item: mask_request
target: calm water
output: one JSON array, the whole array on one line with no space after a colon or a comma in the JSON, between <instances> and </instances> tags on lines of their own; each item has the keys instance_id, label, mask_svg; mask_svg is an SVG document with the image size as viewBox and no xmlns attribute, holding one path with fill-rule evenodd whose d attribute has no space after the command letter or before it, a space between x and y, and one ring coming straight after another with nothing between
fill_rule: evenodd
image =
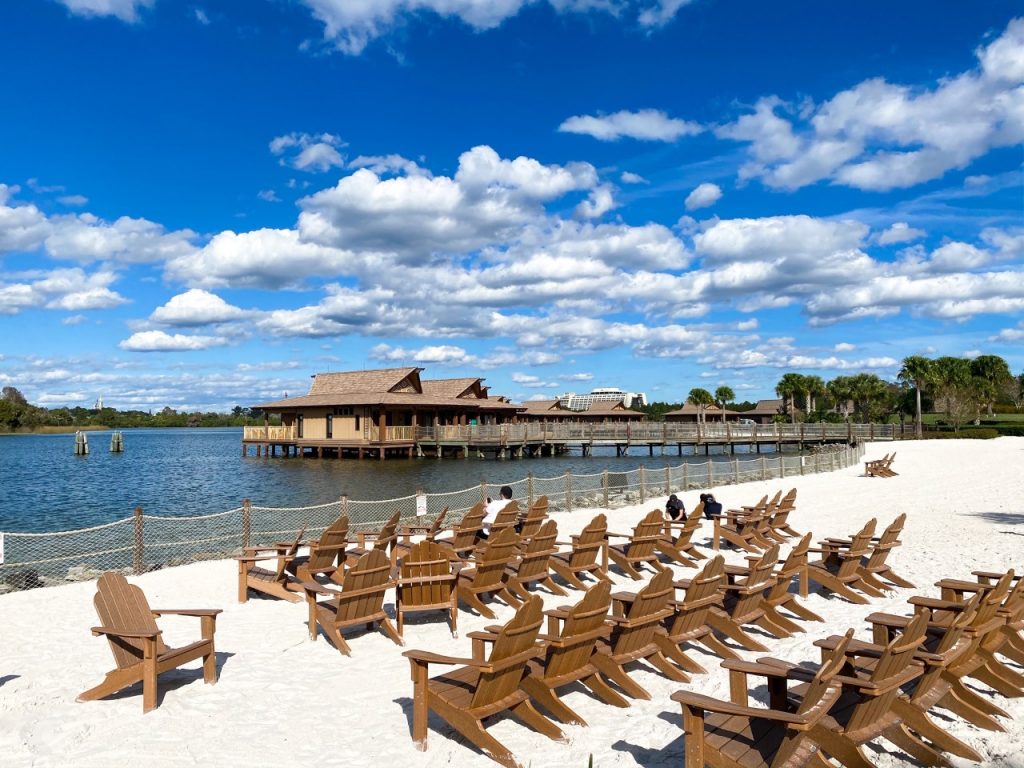
<instances>
[{"instance_id":1,"label":"calm water","mask_svg":"<svg viewBox=\"0 0 1024 768\"><path fill-rule=\"evenodd\" d=\"M497 483L519 480L531 472L538 477L553 477L569 472L584 474L681 465L685 460L707 461L703 455L678 457L674 445L663 457L657 447L652 458L645 447L633 449L630 456L615 457L614 448L596 449L593 457L574 455L517 460L389 459L385 462L305 458L241 458L241 429L152 429L123 431L126 451L122 454L109 453L110 432L89 432L90 456L76 457L73 434L0 436L0 532L53 531L86 527L127 517L137 505L148 514L188 516L214 513L237 507L245 497L262 506L304 506L330 502L345 494L354 499L383 499L410 495L420 488L432 493L462 489L484 482Z\"/></svg>"}]
</instances>

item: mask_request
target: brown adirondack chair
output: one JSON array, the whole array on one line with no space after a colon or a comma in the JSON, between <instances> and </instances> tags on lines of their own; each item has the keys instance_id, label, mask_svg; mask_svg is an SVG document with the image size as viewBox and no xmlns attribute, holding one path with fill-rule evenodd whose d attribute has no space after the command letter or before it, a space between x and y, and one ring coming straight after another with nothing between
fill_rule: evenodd
<instances>
[{"instance_id":1,"label":"brown adirondack chair","mask_svg":"<svg viewBox=\"0 0 1024 768\"><path fill-rule=\"evenodd\" d=\"M886 733L892 733L903 720L894 705L901 693L901 688L922 675L923 667L915 658L918 647L926 638L927 612L921 612L912 619L903 632L885 646L869 669L850 665L847 651L847 664L836 678L842 685L843 693L825 717L809 729L808 734L825 752L848 767L873 765L862 750L864 744ZM791 677L811 679L813 671L770 658L760 658L758 663L777 667ZM725 662L723 666L730 668L737 662ZM794 692L800 692L805 686L798 686Z\"/></svg>"},{"instance_id":2,"label":"brown adirondack chair","mask_svg":"<svg viewBox=\"0 0 1024 768\"><path fill-rule=\"evenodd\" d=\"M586 586L579 576L586 573L602 580L608 580L606 555L607 549L607 526L606 517L603 513L597 515L583 530L578 536L572 536L570 544L572 548L571 552L553 554L549 564L551 569L571 586L580 590L587 590ZM556 544L565 544L568 542L556 542Z\"/></svg>"},{"instance_id":3,"label":"brown adirondack chair","mask_svg":"<svg viewBox=\"0 0 1024 768\"><path fill-rule=\"evenodd\" d=\"M902 512L885 530L877 540L873 540L870 553L862 563L860 569L860 574L863 581L880 590L892 589L889 584L905 588L914 588L914 584L895 573L887 560L893 549L901 545L900 536L906 520L906 514Z\"/></svg>"},{"instance_id":4,"label":"brown adirondack chair","mask_svg":"<svg viewBox=\"0 0 1024 768\"><path fill-rule=\"evenodd\" d=\"M775 572L776 583L764 596L762 606L768 619L774 624L792 632L804 631L804 627L781 613L782 608L800 619L820 622L824 622L823 618L801 604L798 599L798 594L790 591L792 580L797 579L800 593L807 593L808 554L812 533L807 533L794 545L783 564Z\"/></svg>"},{"instance_id":5,"label":"brown adirondack chair","mask_svg":"<svg viewBox=\"0 0 1024 768\"><path fill-rule=\"evenodd\" d=\"M304 525L291 543L277 543L272 545L247 547L243 548L242 554L236 557L238 564L238 602L247 603L249 589L292 602L300 602L302 598L302 582L294 577L287 571L287 566L295 557L300 547L305 529ZM265 560L276 560L276 569L272 570L261 567L255 564Z\"/></svg>"},{"instance_id":6,"label":"brown adirondack chair","mask_svg":"<svg viewBox=\"0 0 1024 768\"><path fill-rule=\"evenodd\" d=\"M768 497L764 496L756 505L738 510L729 510L722 514L713 516L712 548L718 552L722 540L755 555L770 545L761 532L767 516Z\"/></svg>"},{"instance_id":7,"label":"brown adirondack chair","mask_svg":"<svg viewBox=\"0 0 1024 768\"><path fill-rule=\"evenodd\" d=\"M396 561L397 528L400 520L400 511L395 511L391 517L385 522L379 531L361 531L357 533L358 541L357 546L345 551L346 565L350 566L360 560L364 555L373 550L381 551L388 556L393 567ZM372 541L372 547L367 547L368 541Z\"/></svg>"},{"instance_id":8,"label":"brown adirondack chair","mask_svg":"<svg viewBox=\"0 0 1024 768\"><path fill-rule=\"evenodd\" d=\"M673 612L670 602L673 594L672 573L666 569L655 574L645 587L636 593L620 592L612 594L613 612L609 619L613 624L609 638L600 640L591 661L605 677L619 685L626 693L634 698L650 699L650 694L630 677L625 667L629 663L645 660L667 677L678 682L689 682L689 676L665 657L662 645L655 638L666 634L662 624Z\"/></svg>"},{"instance_id":9,"label":"brown adirondack chair","mask_svg":"<svg viewBox=\"0 0 1024 768\"><path fill-rule=\"evenodd\" d=\"M510 500L497 514L493 522L491 523L487 532L489 536L493 536L508 528L514 529L519 520L519 506L517 500Z\"/></svg>"},{"instance_id":10,"label":"brown adirondack chair","mask_svg":"<svg viewBox=\"0 0 1024 768\"><path fill-rule=\"evenodd\" d=\"M798 768L809 765L828 765L821 758L818 745L810 735L810 731L821 722L840 697L841 689L837 678L845 662L845 646L840 644L820 667L795 703L789 701L787 672L774 666L735 661L725 662L732 666L732 700L728 702L685 690L672 694L671 698L681 705L685 738L685 768L702 768L706 765L733 768ZM748 703L747 675L767 677L770 697L770 708L750 707Z\"/></svg>"},{"instance_id":11,"label":"brown adirondack chair","mask_svg":"<svg viewBox=\"0 0 1024 768\"><path fill-rule=\"evenodd\" d=\"M929 628L927 637L915 653L915 660L925 666L921 676L904 687L903 692L893 702L893 711L900 718L900 722L889 727L882 735L925 765L944 765L948 762L942 757L941 752L946 751L976 762L981 762L982 756L969 745L946 732L930 718L928 712L950 689L950 684L942 677L947 670L973 652L971 648L972 640L964 632L974 621L981 598L977 594L949 627L936 637ZM853 662L870 671L885 649L885 644L850 641L847 654ZM833 636L814 643L823 649L823 657L834 648L839 638ZM882 639L887 642L891 639L883 630Z\"/></svg>"},{"instance_id":12,"label":"brown adirondack chair","mask_svg":"<svg viewBox=\"0 0 1024 768\"><path fill-rule=\"evenodd\" d=\"M563 723L587 725L583 717L567 706L557 693L558 689L578 681L607 704L620 707L629 707L629 702L606 683L592 660L597 641L610 633L606 620L611 602L609 582L599 581L589 589L581 601L574 606L545 611L548 621L548 634L540 636L544 642L544 652L542 656L529 662L529 672L520 685L553 717Z\"/></svg>"},{"instance_id":13,"label":"brown adirondack chair","mask_svg":"<svg viewBox=\"0 0 1024 768\"><path fill-rule=\"evenodd\" d=\"M472 561L473 567L461 569L456 585L458 598L485 617L493 619L496 615L480 598L487 594L500 597L505 603L514 608L520 607L520 601L510 592L506 583L506 568L516 559L519 538L514 529L510 527L491 537L478 549Z\"/></svg>"},{"instance_id":14,"label":"brown adirondack chair","mask_svg":"<svg viewBox=\"0 0 1024 768\"><path fill-rule=\"evenodd\" d=\"M347 656L351 655L351 650L341 631L355 625L365 625L370 629L377 622L386 635L398 645L405 645L383 608L383 602L386 590L396 585L391 579L392 564L384 550L374 548L363 554L353 567L346 570L342 577L336 572L331 579L341 584L341 591L309 581L303 582L309 611L308 626L311 639L316 640L318 635L318 625L341 653ZM327 598L318 601L317 596Z\"/></svg>"},{"instance_id":15,"label":"brown adirondack chair","mask_svg":"<svg viewBox=\"0 0 1024 768\"><path fill-rule=\"evenodd\" d=\"M158 677L160 673L176 668L202 657L204 683L211 684L217 683L217 673L214 640L216 617L220 609L190 610L151 610L142 589L129 583L123 574L111 571L103 574L98 579L94 605L101 624L91 630L94 636L106 636L117 667L106 674L102 683L80 694L77 700L81 702L101 699L136 683L142 682L143 696L143 712L149 712L158 706ZM201 640L176 649L166 646L154 618L172 614L199 617Z\"/></svg>"},{"instance_id":16,"label":"brown adirondack chair","mask_svg":"<svg viewBox=\"0 0 1024 768\"><path fill-rule=\"evenodd\" d=\"M899 474L890 468L895 457L895 451L891 454L887 454L881 459L865 461L865 473L867 476L888 478Z\"/></svg>"},{"instance_id":17,"label":"brown adirondack chair","mask_svg":"<svg viewBox=\"0 0 1024 768\"><path fill-rule=\"evenodd\" d=\"M999 652L1019 665L1024 666L1024 583L1020 576L1014 575L1011 581L1015 581L1014 587L997 613L1006 621L1000 630L1006 642ZM936 584L941 587L944 599L963 600L964 592L984 592L986 587L990 588L1003 577L1003 573L980 570L971 571L976 578L976 582L966 582L970 589L954 584L952 591L948 587L948 579Z\"/></svg>"},{"instance_id":18,"label":"brown adirondack chair","mask_svg":"<svg viewBox=\"0 0 1024 768\"><path fill-rule=\"evenodd\" d=\"M962 683L962 677L973 676L986 665L991 657L983 650L986 643L991 649L994 635L998 635L1003 622L998 614L1009 593L1014 571L1010 571L1001 578L986 592L982 594L973 618L963 632L972 641L969 650L941 673L942 680L950 687L938 700L938 706L948 709L981 728L994 731L1004 731L1004 727L994 717L1010 717L1005 711ZM944 632L966 606L965 602L918 597L910 599L917 608L933 611L929 632L933 634ZM893 633L905 627L912 619L885 613L872 613L866 618L873 626L874 643L886 643Z\"/></svg>"},{"instance_id":19,"label":"brown adirondack chair","mask_svg":"<svg viewBox=\"0 0 1024 768\"><path fill-rule=\"evenodd\" d=\"M437 514L429 525L412 523L401 527L397 532L399 538L395 545L395 559L399 560L407 554L412 545L412 536L422 536L423 540L433 542L442 528L448 510L446 506L441 512Z\"/></svg>"},{"instance_id":20,"label":"brown adirondack chair","mask_svg":"<svg viewBox=\"0 0 1024 768\"><path fill-rule=\"evenodd\" d=\"M771 622L766 614L763 594L777 583L773 571L778 559L779 548L777 544L757 558L748 558L748 567L725 565L726 582L719 587L724 593L723 608L712 608L706 619L712 628L730 638L748 650L767 651L766 647L743 629L743 624L754 624L776 637L788 637L791 633Z\"/></svg>"},{"instance_id":21,"label":"brown adirondack chair","mask_svg":"<svg viewBox=\"0 0 1024 768\"><path fill-rule=\"evenodd\" d=\"M398 635L403 635L405 613L447 609L452 636L457 638L457 596L455 587L461 562L452 560L450 550L433 541L426 540L409 545L408 551L401 560L396 588L396 610Z\"/></svg>"},{"instance_id":22,"label":"brown adirondack chair","mask_svg":"<svg viewBox=\"0 0 1024 768\"><path fill-rule=\"evenodd\" d=\"M671 560L684 566L697 567L697 561L706 559L705 555L698 551L692 541L692 537L700 527L703 516L703 502L699 502L682 523L674 523L668 520L664 524L664 532L656 545L656 550ZM671 537L674 529L678 529L679 533L675 538Z\"/></svg>"},{"instance_id":23,"label":"brown adirondack chair","mask_svg":"<svg viewBox=\"0 0 1024 768\"><path fill-rule=\"evenodd\" d=\"M544 652L536 643L542 620L542 600L537 596L533 596L517 610L515 617L495 633L470 633L474 640L474 658L459 658L417 650L403 652L411 663L413 683L412 739L419 750L427 750L428 713L432 710L491 758L507 768L522 768L512 753L486 730L483 719L507 710L531 728L555 740L564 740L561 730L537 711L520 685L528 662ZM430 679L428 665L432 664L463 665L449 673ZM490 655L485 660L483 642L493 641Z\"/></svg>"},{"instance_id":24,"label":"brown adirondack chair","mask_svg":"<svg viewBox=\"0 0 1024 768\"><path fill-rule=\"evenodd\" d=\"M349 519L347 515L342 515L322 532L318 540L310 543L308 555L298 555L286 562L285 569L299 580L315 580L319 576L329 576L336 571L339 560L343 558L348 542Z\"/></svg>"},{"instance_id":25,"label":"brown adirondack chair","mask_svg":"<svg viewBox=\"0 0 1024 768\"><path fill-rule=\"evenodd\" d=\"M828 591L834 592L857 604L867 604L867 599L853 588L865 589L860 572L860 560L869 550L870 542L876 526L876 519L871 519L865 525L850 541L846 547L829 546L827 541L819 548L809 548L809 552L817 552L823 555L821 560L808 562L807 579L815 582ZM865 590L876 597L881 594L868 584ZM802 588L800 596L807 597L807 588Z\"/></svg>"},{"instance_id":26,"label":"brown adirondack chair","mask_svg":"<svg viewBox=\"0 0 1024 768\"><path fill-rule=\"evenodd\" d=\"M711 610L722 606L723 598L720 586L725 580L725 568L723 556L718 555L708 561L697 575L688 580L675 582L674 587L685 591L683 597L670 603L675 612L665 620L666 635L655 634L655 639L667 657L689 673L707 673L706 669L686 654L685 649L686 644L699 643L722 658L740 658L715 635L707 619Z\"/></svg>"},{"instance_id":27,"label":"brown adirondack chair","mask_svg":"<svg viewBox=\"0 0 1024 768\"><path fill-rule=\"evenodd\" d=\"M784 543L790 538L803 538L802 534L792 528L788 523L789 515L794 511L797 492L797 488L793 488L783 496L773 512L768 519L768 535L774 540Z\"/></svg>"},{"instance_id":28,"label":"brown adirondack chair","mask_svg":"<svg viewBox=\"0 0 1024 768\"><path fill-rule=\"evenodd\" d=\"M635 527L632 535L607 532L606 537L617 537L630 539L627 543L619 545L608 545L607 552L612 561L634 580L641 580L643 577L637 569L641 564L647 564L659 571L663 569L658 557L656 548L662 538L663 516L661 510L652 510Z\"/></svg>"},{"instance_id":29,"label":"brown adirondack chair","mask_svg":"<svg viewBox=\"0 0 1024 768\"><path fill-rule=\"evenodd\" d=\"M556 595L567 596L566 592L552 580L550 570L550 561L552 556L558 552L555 543L557 536L557 523L553 520L548 520L538 530L521 551L518 562L514 562L506 568L506 579L509 590L526 601L530 596L529 585L539 582Z\"/></svg>"},{"instance_id":30,"label":"brown adirondack chair","mask_svg":"<svg viewBox=\"0 0 1024 768\"><path fill-rule=\"evenodd\" d=\"M522 541L527 541L537 533L547 518L549 506L548 498L542 494L534 500L521 520L520 536Z\"/></svg>"},{"instance_id":31,"label":"brown adirondack chair","mask_svg":"<svg viewBox=\"0 0 1024 768\"><path fill-rule=\"evenodd\" d=\"M483 530L483 519L486 513L484 503L477 503L465 514L460 522L454 529L451 537L435 539L438 543L451 549L458 557L463 558L469 556L476 547L480 535Z\"/></svg>"}]
</instances>

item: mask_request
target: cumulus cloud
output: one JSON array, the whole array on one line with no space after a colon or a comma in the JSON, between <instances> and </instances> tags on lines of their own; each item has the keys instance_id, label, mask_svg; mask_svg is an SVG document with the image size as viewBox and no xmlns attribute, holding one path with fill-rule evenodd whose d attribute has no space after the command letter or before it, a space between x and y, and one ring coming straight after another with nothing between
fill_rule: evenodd
<instances>
[{"instance_id":1,"label":"cumulus cloud","mask_svg":"<svg viewBox=\"0 0 1024 768\"><path fill-rule=\"evenodd\" d=\"M719 200L722 196L722 192L719 186L713 183L706 182L701 184L689 193L685 200L685 208L690 211L710 206Z\"/></svg>"},{"instance_id":2,"label":"cumulus cloud","mask_svg":"<svg viewBox=\"0 0 1024 768\"><path fill-rule=\"evenodd\" d=\"M409 176L424 176L429 177L433 174L428 169L424 168L414 161L397 154L374 156L359 155L348 162L348 168L367 168L379 176L390 174L403 174Z\"/></svg>"},{"instance_id":3,"label":"cumulus cloud","mask_svg":"<svg viewBox=\"0 0 1024 768\"><path fill-rule=\"evenodd\" d=\"M149 319L163 324L183 327L196 326L234 321L246 317L249 313L237 307L230 305L217 295L201 289L192 289L184 293L174 296L165 304L155 309Z\"/></svg>"},{"instance_id":4,"label":"cumulus cloud","mask_svg":"<svg viewBox=\"0 0 1024 768\"><path fill-rule=\"evenodd\" d=\"M46 217L35 205L12 203L11 198L20 191L18 187L0 183L0 255L5 252L33 250L40 246L52 229Z\"/></svg>"},{"instance_id":5,"label":"cumulus cloud","mask_svg":"<svg viewBox=\"0 0 1024 768\"><path fill-rule=\"evenodd\" d=\"M228 340L223 337L177 334L169 334L163 331L141 331L120 342L118 346L126 351L147 352L195 351L228 345Z\"/></svg>"},{"instance_id":6,"label":"cumulus cloud","mask_svg":"<svg viewBox=\"0 0 1024 768\"><path fill-rule=\"evenodd\" d=\"M923 230L911 227L905 222L896 222L875 237L875 242L881 245L887 245L899 243L910 242L923 238L927 233Z\"/></svg>"},{"instance_id":7,"label":"cumulus cloud","mask_svg":"<svg viewBox=\"0 0 1024 768\"><path fill-rule=\"evenodd\" d=\"M57 0L63 5L74 15L93 17L112 16L128 23L133 23L140 20L139 10L153 8L156 0Z\"/></svg>"},{"instance_id":8,"label":"cumulus cloud","mask_svg":"<svg viewBox=\"0 0 1024 768\"><path fill-rule=\"evenodd\" d=\"M620 182L627 184L644 184L649 183L647 179L640 175L632 172L625 171L620 174Z\"/></svg>"},{"instance_id":9,"label":"cumulus cloud","mask_svg":"<svg viewBox=\"0 0 1024 768\"><path fill-rule=\"evenodd\" d=\"M145 219L123 216L112 222L107 222L89 212L76 215L56 216L50 219L51 230L45 241L46 251L55 259L78 261L84 263L99 261L110 261L131 264L160 262L192 254L196 249L191 241L197 235L190 230L167 232L163 226Z\"/></svg>"},{"instance_id":10,"label":"cumulus cloud","mask_svg":"<svg viewBox=\"0 0 1024 768\"><path fill-rule=\"evenodd\" d=\"M716 129L718 137L750 143L750 160L741 168L740 178L758 178L771 188L794 189L823 180L860 189L881 191L909 187L941 176L953 169L961 169L991 150L1024 142L1024 64L1024 19L1014 19L999 38L976 51L980 67L940 81L932 89L890 83L880 78L866 80L818 105L789 105L775 95L759 99L752 112Z\"/></svg>"},{"instance_id":11,"label":"cumulus cloud","mask_svg":"<svg viewBox=\"0 0 1024 768\"><path fill-rule=\"evenodd\" d=\"M108 287L117 280L117 274L108 270L100 270L90 274L80 268L52 270L35 274L30 278L21 280L0 278L0 314L15 315L26 309L51 309L77 312L98 309L108 309L127 303L127 299Z\"/></svg>"},{"instance_id":12,"label":"cumulus cloud","mask_svg":"<svg viewBox=\"0 0 1024 768\"><path fill-rule=\"evenodd\" d=\"M588 135L602 141L614 141L624 138L652 141L672 142L683 136L696 135L705 129L697 123L670 117L663 111L651 109L646 109L633 112L623 110L609 115L579 115L568 118L557 128L561 132Z\"/></svg>"},{"instance_id":13,"label":"cumulus cloud","mask_svg":"<svg viewBox=\"0 0 1024 768\"><path fill-rule=\"evenodd\" d=\"M645 27L660 27L665 25L673 19L680 9L692 3L695 0L657 0L652 6L643 10L639 15L638 20L641 25Z\"/></svg>"},{"instance_id":14,"label":"cumulus cloud","mask_svg":"<svg viewBox=\"0 0 1024 768\"><path fill-rule=\"evenodd\" d=\"M57 199L60 204L70 207L80 207L85 205L89 202L88 198L83 195L69 195L59 196Z\"/></svg>"},{"instance_id":15,"label":"cumulus cloud","mask_svg":"<svg viewBox=\"0 0 1024 768\"><path fill-rule=\"evenodd\" d=\"M590 219L599 218L609 211L616 207L613 192L613 188L609 185L602 185L591 191L587 199L580 202L575 209L575 215L580 218Z\"/></svg>"},{"instance_id":16,"label":"cumulus cloud","mask_svg":"<svg viewBox=\"0 0 1024 768\"><path fill-rule=\"evenodd\" d=\"M292 133L274 138L269 145L271 153L281 157L281 162L299 170L315 173L327 171L334 167L344 167L345 159L338 150L347 145L338 137L328 133L315 134L301 133Z\"/></svg>"}]
</instances>

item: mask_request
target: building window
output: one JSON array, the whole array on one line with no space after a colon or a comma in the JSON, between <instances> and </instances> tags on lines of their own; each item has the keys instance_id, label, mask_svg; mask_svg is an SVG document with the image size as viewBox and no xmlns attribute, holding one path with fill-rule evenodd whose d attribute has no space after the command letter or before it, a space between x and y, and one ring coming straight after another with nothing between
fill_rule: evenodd
<instances>
[{"instance_id":1,"label":"building window","mask_svg":"<svg viewBox=\"0 0 1024 768\"><path fill-rule=\"evenodd\" d=\"M359 432L361 428L361 422L360 417L359 415L355 415L355 423L354 427L356 432Z\"/></svg>"},{"instance_id":2,"label":"building window","mask_svg":"<svg viewBox=\"0 0 1024 768\"><path fill-rule=\"evenodd\" d=\"M327 414L326 419L326 439L332 439L333 427L333 414Z\"/></svg>"},{"instance_id":3,"label":"building window","mask_svg":"<svg viewBox=\"0 0 1024 768\"><path fill-rule=\"evenodd\" d=\"M354 411L352 407L334 407L334 415L341 416L354 416Z\"/></svg>"},{"instance_id":4,"label":"building window","mask_svg":"<svg viewBox=\"0 0 1024 768\"><path fill-rule=\"evenodd\" d=\"M301 439L303 436L304 416L301 413L296 417L297 433L297 437Z\"/></svg>"}]
</instances>

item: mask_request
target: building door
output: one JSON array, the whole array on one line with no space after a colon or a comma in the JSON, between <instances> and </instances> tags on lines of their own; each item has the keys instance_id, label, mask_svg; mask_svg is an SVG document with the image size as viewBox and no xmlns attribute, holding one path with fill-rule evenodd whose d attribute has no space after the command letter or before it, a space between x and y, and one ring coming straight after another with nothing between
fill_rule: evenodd
<instances>
[{"instance_id":1,"label":"building door","mask_svg":"<svg viewBox=\"0 0 1024 768\"><path fill-rule=\"evenodd\" d=\"M296 418L297 437L301 439L303 436L304 416L300 413Z\"/></svg>"},{"instance_id":2,"label":"building door","mask_svg":"<svg viewBox=\"0 0 1024 768\"><path fill-rule=\"evenodd\" d=\"M333 435L333 414L326 414L326 439L332 439Z\"/></svg>"}]
</instances>

